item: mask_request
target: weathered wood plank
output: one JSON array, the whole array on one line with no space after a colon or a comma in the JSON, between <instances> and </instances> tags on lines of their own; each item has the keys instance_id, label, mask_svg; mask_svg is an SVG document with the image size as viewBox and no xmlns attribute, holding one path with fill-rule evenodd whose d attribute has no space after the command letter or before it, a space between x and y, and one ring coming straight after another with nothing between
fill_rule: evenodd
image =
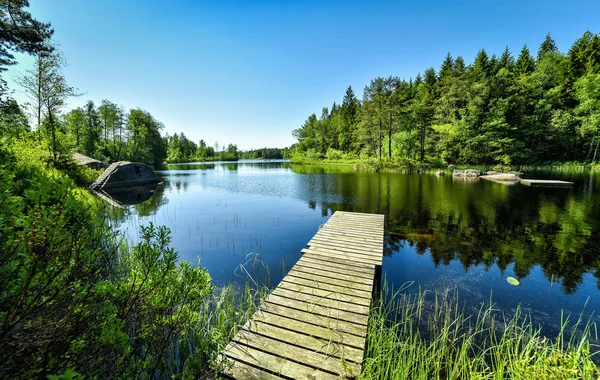
<instances>
[{"instance_id":1,"label":"weathered wood plank","mask_svg":"<svg viewBox=\"0 0 600 380\"><path fill-rule=\"evenodd\" d=\"M366 328L362 325L338 319L320 315L293 308L268 301L261 304L259 311L266 312L284 317L301 321L329 329L333 332L338 332L342 333L346 336L353 335L364 339L366 336Z\"/></svg>"},{"instance_id":2,"label":"weathered wood plank","mask_svg":"<svg viewBox=\"0 0 600 380\"><path fill-rule=\"evenodd\" d=\"M300 284L293 283L286 281L282 281L278 287L279 288L300 293L308 294L317 297L321 297L346 303L350 306L353 304L367 307L367 310L370 305L370 300L368 299L358 297L354 297L350 295L328 290L322 289Z\"/></svg>"},{"instance_id":3,"label":"weathered wood plank","mask_svg":"<svg viewBox=\"0 0 600 380\"><path fill-rule=\"evenodd\" d=\"M289 378L328 379L359 376L364 353L369 313L375 280L376 267L381 265L383 255L384 215L336 212L315 235L302 251L303 255L281 282L266 298L251 318L234 337L223 353L234 365L223 373L237 379L274 379L282 377Z\"/></svg>"},{"instance_id":4,"label":"weathered wood plank","mask_svg":"<svg viewBox=\"0 0 600 380\"><path fill-rule=\"evenodd\" d=\"M305 248L307 249L303 249L303 257L305 256L310 257L321 262L329 262L334 263L353 268L357 268L360 270L366 270L370 271L374 269L372 264L366 264L358 262L354 260L347 260L331 256L329 256L317 253L309 248Z\"/></svg>"},{"instance_id":5,"label":"weathered wood plank","mask_svg":"<svg viewBox=\"0 0 600 380\"><path fill-rule=\"evenodd\" d=\"M226 357L250 364L274 373L293 378L316 379L332 380L336 379L339 380L339 377L331 373L316 368L305 366L278 356L260 351L256 349L232 342L232 344L228 345L224 353ZM226 370L225 374L230 374Z\"/></svg>"},{"instance_id":6,"label":"weathered wood plank","mask_svg":"<svg viewBox=\"0 0 600 380\"><path fill-rule=\"evenodd\" d=\"M364 231L362 230L348 229L332 225L330 226L325 226L319 229L319 233L321 231L331 232L341 234L347 234L351 236L362 237L369 237L367 238L379 237L380 234L384 234L383 228L381 231L373 232Z\"/></svg>"},{"instance_id":7,"label":"weathered wood plank","mask_svg":"<svg viewBox=\"0 0 600 380\"><path fill-rule=\"evenodd\" d=\"M256 312L252 319L254 321L262 322L273 326L277 326L317 338L341 344L363 350L365 346L365 338L357 336L342 330L338 330L337 326L333 325L330 320L324 321L316 321L320 324L309 323L309 321L295 319L288 316L283 316L266 311L267 307ZM309 317L315 315L308 314L309 320L313 320ZM325 327L321 326L322 322L325 322ZM284 312L289 310L284 308Z\"/></svg>"},{"instance_id":8,"label":"weathered wood plank","mask_svg":"<svg viewBox=\"0 0 600 380\"><path fill-rule=\"evenodd\" d=\"M328 272L332 273L331 277L342 278L340 275L363 280L368 281L364 283L372 284L373 276L370 276L358 273L354 271L333 267L333 266L329 267L323 264L316 261L306 260L302 260L297 263L298 267L299 266L311 268Z\"/></svg>"},{"instance_id":9,"label":"weathered wood plank","mask_svg":"<svg viewBox=\"0 0 600 380\"><path fill-rule=\"evenodd\" d=\"M354 284L362 284L371 287L373 283L373 279L358 278L350 275L346 275L333 272L325 270L321 270L305 266L298 264L294 266L294 270L302 271L320 276L325 277L336 279L348 282L352 285L349 286L354 286Z\"/></svg>"},{"instance_id":10,"label":"weathered wood plank","mask_svg":"<svg viewBox=\"0 0 600 380\"><path fill-rule=\"evenodd\" d=\"M348 240L367 243L378 246L382 244L382 238L376 235L372 234L357 234L350 232L323 228L316 232L318 233L314 236L321 235L327 236L333 239L345 241Z\"/></svg>"},{"instance_id":11,"label":"weathered wood plank","mask_svg":"<svg viewBox=\"0 0 600 380\"><path fill-rule=\"evenodd\" d=\"M320 369L326 371L345 374L349 369L351 374L360 372L360 365L356 363L352 363L348 362L343 365L341 360L331 355L326 355L322 353L295 346L289 343L277 340L242 329L236 335L233 341L248 347L255 348L268 353L301 363L304 365Z\"/></svg>"},{"instance_id":12,"label":"weathered wood plank","mask_svg":"<svg viewBox=\"0 0 600 380\"><path fill-rule=\"evenodd\" d=\"M334 223L326 227L324 226L320 229L333 228L344 229L350 231L355 231L368 232L376 234L380 233L384 230L383 226L374 227L362 224L347 222L349 223L343 222L337 222L339 223Z\"/></svg>"},{"instance_id":13,"label":"weathered wood plank","mask_svg":"<svg viewBox=\"0 0 600 380\"><path fill-rule=\"evenodd\" d=\"M229 365L226 369L225 374L235 379L242 380L279 380L284 379L280 376L274 375L270 373L261 370L250 365L244 363L240 361L235 361L235 365ZM228 361L232 364L232 358L223 357L223 359Z\"/></svg>"},{"instance_id":14,"label":"weathered wood plank","mask_svg":"<svg viewBox=\"0 0 600 380\"><path fill-rule=\"evenodd\" d=\"M317 337L304 334L300 334L295 331L280 327L267 324L261 321L251 320L242 328L251 333L257 334L268 337L273 337L280 341L309 350L313 352L344 359L349 360L360 365L364 354L363 349L359 349L341 344L333 340L321 339Z\"/></svg>"},{"instance_id":15,"label":"weathered wood plank","mask_svg":"<svg viewBox=\"0 0 600 380\"><path fill-rule=\"evenodd\" d=\"M375 257L370 257L358 254L347 252L342 251L338 249L332 248L325 246L312 246L301 250L302 254L310 254L314 256L326 256L337 259L342 260L349 261L362 264L373 265L381 265L382 260Z\"/></svg>"},{"instance_id":16,"label":"weathered wood plank","mask_svg":"<svg viewBox=\"0 0 600 380\"><path fill-rule=\"evenodd\" d=\"M330 262L332 261L325 262L316 257L309 255L303 255L299 260L299 262L305 262L317 264L325 267L331 270L339 271L337 272L341 273L345 273L361 277L369 278L373 277L375 272L374 268L365 268L355 267L339 263L340 262Z\"/></svg>"},{"instance_id":17,"label":"weathered wood plank","mask_svg":"<svg viewBox=\"0 0 600 380\"><path fill-rule=\"evenodd\" d=\"M362 291L350 288L329 284L322 281L314 280L310 280L293 276L287 276L281 282L288 282L300 285L309 286L313 288L321 289L342 294L356 297L365 299L370 301L372 297L372 292Z\"/></svg>"},{"instance_id":18,"label":"weathered wood plank","mask_svg":"<svg viewBox=\"0 0 600 380\"><path fill-rule=\"evenodd\" d=\"M370 254L374 256L378 256L378 254L382 249L384 245L378 246L366 244L362 244L355 242L349 241L345 241L334 239L327 238L320 236L315 235L309 242L307 245L311 245L318 244L341 248L353 251L357 253L361 253Z\"/></svg>"},{"instance_id":19,"label":"weathered wood plank","mask_svg":"<svg viewBox=\"0 0 600 380\"><path fill-rule=\"evenodd\" d=\"M356 324L367 326L368 319L368 315L358 314L330 307L320 305L313 302L308 302L301 299L293 299L281 296L281 295L272 293L267 297L268 301L272 303L310 313L312 313L331 318L337 319Z\"/></svg>"},{"instance_id":20,"label":"weathered wood plank","mask_svg":"<svg viewBox=\"0 0 600 380\"><path fill-rule=\"evenodd\" d=\"M349 244L345 245L342 243L337 243L320 239L314 239L307 243L308 248L321 248L330 249L349 254L364 256L371 259L379 260L380 256L379 254L378 256L376 250L368 248L361 248L353 246Z\"/></svg>"},{"instance_id":21,"label":"weathered wood plank","mask_svg":"<svg viewBox=\"0 0 600 380\"><path fill-rule=\"evenodd\" d=\"M286 289L282 287L278 287L270 294L285 297L292 300L298 300L314 305L338 310L360 315L368 316L369 312L369 307L349 303L323 296L319 296L312 294L310 290L303 289L299 291Z\"/></svg>"},{"instance_id":22,"label":"weathered wood plank","mask_svg":"<svg viewBox=\"0 0 600 380\"><path fill-rule=\"evenodd\" d=\"M317 233L315 234L311 240L317 238L323 238L337 243L348 242L352 242L362 247L375 246L376 249L380 249L383 244L383 233L381 238L377 239L378 238L373 239L373 234L369 235L369 237L361 236L356 236L344 235L341 233L332 232L322 229Z\"/></svg>"},{"instance_id":23,"label":"weathered wood plank","mask_svg":"<svg viewBox=\"0 0 600 380\"><path fill-rule=\"evenodd\" d=\"M309 271L304 271L298 270L294 267L288 274L289 276L306 279L307 280L312 280L327 284L334 285L346 288L350 290L355 289L358 291L367 292L372 292L372 286L363 284L357 284L350 281L342 280L337 279L328 277L322 277L313 273Z\"/></svg>"}]
</instances>

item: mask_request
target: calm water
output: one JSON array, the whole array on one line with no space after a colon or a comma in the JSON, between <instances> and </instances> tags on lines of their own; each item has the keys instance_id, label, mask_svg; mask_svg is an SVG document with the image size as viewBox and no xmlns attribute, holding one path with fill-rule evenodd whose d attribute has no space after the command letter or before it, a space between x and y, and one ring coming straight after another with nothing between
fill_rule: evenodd
<instances>
[{"instance_id":1,"label":"calm water","mask_svg":"<svg viewBox=\"0 0 600 380\"><path fill-rule=\"evenodd\" d=\"M179 165L158 173L164 182L149 195L132 195L134 204L125 210L120 228L135 240L140 226L151 222L168 226L172 231L172 244L184 261L197 262L208 269L216 285L245 282L250 276L258 282L270 277L270 285L275 286L300 256L300 250L336 210L386 214L386 248L382 272L394 288L413 282L408 291L423 289L458 289L460 300L466 308L475 310L492 296L497 308L510 312L521 304L550 335L555 331L561 309L578 314L583 310L596 321L600 321L600 175L588 173L528 173L522 177L564 179L576 182L574 189L533 188L521 185L512 186L482 181L457 180L449 176L439 178L431 174L356 173L347 167L319 167L276 162L243 162ZM522 281L519 287L510 286L506 280L509 275Z\"/></svg>"}]
</instances>

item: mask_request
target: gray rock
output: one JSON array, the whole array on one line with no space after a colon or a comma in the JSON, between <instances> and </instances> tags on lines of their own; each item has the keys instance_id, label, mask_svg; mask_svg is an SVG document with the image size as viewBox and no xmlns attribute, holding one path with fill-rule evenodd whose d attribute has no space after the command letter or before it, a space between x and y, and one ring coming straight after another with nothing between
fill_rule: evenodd
<instances>
[{"instance_id":1,"label":"gray rock","mask_svg":"<svg viewBox=\"0 0 600 380\"><path fill-rule=\"evenodd\" d=\"M446 173L442 171L439 171L435 173L437 177L438 176L445 176Z\"/></svg>"}]
</instances>

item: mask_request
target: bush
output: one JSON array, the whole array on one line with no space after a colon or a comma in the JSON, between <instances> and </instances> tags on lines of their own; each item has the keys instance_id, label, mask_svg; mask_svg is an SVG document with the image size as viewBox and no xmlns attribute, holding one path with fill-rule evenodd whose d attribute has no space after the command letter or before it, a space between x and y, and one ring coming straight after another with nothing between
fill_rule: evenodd
<instances>
[{"instance_id":1,"label":"bush","mask_svg":"<svg viewBox=\"0 0 600 380\"><path fill-rule=\"evenodd\" d=\"M195 331L203 314L205 299L213 290L208 273L204 269L178 260L177 254L169 247L170 235L166 227L142 226L142 240L129 251L117 244L118 238L105 221L105 206L87 192L76 187L74 181L59 171L27 162L36 151L22 151L18 158L3 149L2 156L13 157L14 164L0 167L0 239L2 243L0 250L0 377L47 377L52 374L80 373L87 376L104 378L125 377L169 377L186 366L175 366L179 345Z\"/></svg>"}]
</instances>

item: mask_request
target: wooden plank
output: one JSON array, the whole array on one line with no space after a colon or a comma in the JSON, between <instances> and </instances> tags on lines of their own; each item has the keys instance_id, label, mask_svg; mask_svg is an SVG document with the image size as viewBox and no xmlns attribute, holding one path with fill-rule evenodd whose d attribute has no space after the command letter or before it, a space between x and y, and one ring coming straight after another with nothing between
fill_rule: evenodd
<instances>
[{"instance_id":1,"label":"wooden plank","mask_svg":"<svg viewBox=\"0 0 600 380\"><path fill-rule=\"evenodd\" d=\"M385 219L377 214L373 215L361 215L358 213L351 214L345 213L340 213L336 212L329 218L331 219L350 220L363 220L373 222L381 222L385 221Z\"/></svg>"},{"instance_id":2,"label":"wooden plank","mask_svg":"<svg viewBox=\"0 0 600 380\"><path fill-rule=\"evenodd\" d=\"M270 380L280 377L294 378L326 379L359 376L364 353L369 315L377 266L382 264L385 219L382 215L345 212L336 212L316 234L302 251L303 255L281 282L266 298L251 318L236 335L224 351L225 356L234 361L234 366L225 371L226 375L239 379L264 378Z\"/></svg>"},{"instance_id":3,"label":"wooden plank","mask_svg":"<svg viewBox=\"0 0 600 380\"><path fill-rule=\"evenodd\" d=\"M323 296L314 295L309 288L302 287L301 291L292 290L282 287L278 287L270 294L274 295L289 298L287 299L302 301L312 305L319 306L355 314L359 316L368 316L369 312L369 306L365 306L346 302Z\"/></svg>"},{"instance_id":4,"label":"wooden plank","mask_svg":"<svg viewBox=\"0 0 600 380\"><path fill-rule=\"evenodd\" d=\"M298 263L293 268L294 270L301 271L324 277L326 277L334 279L348 282L350 287L360 284L365 285L371 287L373 284L373 279L360 278L350 275L341 274L325 270L316 269L316 268L307 267Z\"/></svg>"},{"instance_id":5,"label":"wooden plank","mask_svg":"<svg viewBox=\"0 0 600 380\"><path fill-rule=\"evenodd\" d=\"M316 289L320 289L325 291L338 293L342 295L352 296L352 297L364 299L370 303L372 296L372 292L362 291L354 289L330 284L320 281L305 279L300 277L292 276L286 276L281 283L288 283L310 287ZM359 304L365 301L360 301Z\"/></svg>"},{"instance_id":6,"label":"wooden plank","mask_svg":"<svg viewBox=\"0 0 600 380\"><path fill-rule=\"evenodd\" d=\"M341 273L346 273L358 276L360 277L371 278L374 276L375 272L374 268L364 268L356 267L348 265L341 264L338 262L325 262L319 258L313 256L309 254L310 255L304 255L300 258L299 262L308 262L318 264L324 266L330 270L338 271Z\"/></svg>"},{"instance_id":7,"label":"wooden plank","mask_svg":"<svg viewBox=\"0 0 600 380\"><path fill-rule=\"evenodd\" d=\"M261 321L251 320L242 328L251 333L257 334L268 337L275 338L280 341L310 350L313 352L344 359L349 360L360 365L364 354L363 349L361 349L344 345L332 340L322 339L312 336L304 334L300 334L294 331L284 328L267 324Z\"/></svg>"},{"instance_id":8,"label":"wooden plank","mask_svg":"<svg viewBox=\"0 0 600 380\"><path fill-rule=\"evenodd\" d=\"M287 306L268 301L261 304L260 309L257 313L266 312L290 319L292 319L308 323L331 330L333 332L343 333L345 337L351 335L365 339L366 335L366 330L365 326L347 321L320 315L297 309L287 307Z\"/></svg>"},{"instance_id":9,"label":"wooden plank","mask_svg":"<svg viewBox=\"0 0 600 380\"><path fill-rule=\"evenodd\" d=\"M378 233L384 230L383 224L380 226L374 226L370 224L364 224L348 222L336 222L324 226L320 229L326 228L333 227L341 228L349 230L354 230L358 231L374 233Z\"/></svg>"},{"instance_id":10,"label":"wooden plank","mask_svg":"<svg viewBox=\"0 0 600 380\"><path fill-rule=\"evenodd\" d=\"M341 250L348 253L352 253L373 256L377 258L381 257L383 250L383 246L381 249L367 248L362 248L358 246L350 244L345 244L342 242L336 242L318 238L314 238L306 244L309 246L320 246L335 249Z\"/></svg>"},{"instance_id":11,"label":"wooden plank","mask_svg":"<svg viewBox=\"0 0 600 380\"><path fill-rule=\"evenodd\" d=\"M332 380L340 378L329 372L299 364L281 357L239 344L229 344L224 353L226 357L252 365L280 375L295 378L318 379Z\"/></svg>"},{"instance_id":12,"label":"wooden plank","mask_svg":"<svg viewBox=\"0 0 600 380\"><path fill-rule=\"evenodd\" d=\"M223 357L224 360L228 360L229 364L224 372L224 374L235 379L242 380L249 380L253 379L260 380L279 380L283 379L282 377L265 372L259 369L252 366L236 360L230 359L232 358Z\"/></svg>"},{"instance_id":13,"label":"wooden plank","mask_svg":"<svg viewBox=\"0 0 600 380\"><path fill-rule=\"evenodd\" d=\"M302 254L310 254L315 256L319 255L337 259L341 260L350 261L361 264L377 265L381 265L381 259L373 257L366 257L363 255L344 252L338 249L332 248L325 246L312 246L301 250Z\"/></svg>"},{"instance_id":14,"label":"wooden plank","mask_svg":"<svg viewBox=\"0 0 600 380\"><path fill-rule=\"evenodd\" d=\"M357 235L347 231L334 230L322 228L312 237L325 236L329 239L340 241L355 240L358 242L363 243L367 245L376 245L378 246L383 245L383 232L377 233L361 234Z\"/></svg>"},{"instance_id":15,"label":"wooden plank","mask_svg":"<svg viewBox=\"0 0 600 380\"><path fill-rule=\"evenodd\" d=\"M346 288L350 290L350 291L354 289L358 291L367 292L371 292L373 288L369 285L357 284L351 282L328 277L325 278L310 272L309 270L305 272L294 268L289 272L288 276L291 276L308 280L312 280L327 284L334 285Z\"/></svg>"},{"instance_id":16,"label":"wooden plank","mask_svg":"<svg viewBox=\"0 0 600 380\"><path fill-rule=\"evenodd\" d=\"M352 236L363 237L376 237L379 239L384 234L383 230L375 232L368 232L360 230L349 229L333 226L325 226L320 228L318 232L323 231L336 233L343 234L347 234Z\"/></svg>"},{"instance_id":17,"label":"wooden plank","mask_svg":"<svg viewBox=\"0 0 600 380\"><path fill-rule=\"evenodd\" d=\"M293 299L280 296L281 295L271 293L267 298L269 302L298 310L316 314L327 317L366 326L368 321L368 316L354 313L316 304L313 302L309 302L299 299Z\"/></svg>"},{"instance_id":18,"label":"wooden plank","mask_svg":"<svg viewBox=\"0 0 600 380\"><path fill-rule=\"evenodd\" d=\"M521 179L521 184L534 187L571 187L575 184L572 182L557 180L541 180L525 179Z\"/></svg>"},{"instance_id":19,"label":"wooden plank","mask_svg":"<svg viewBox=\"0 0 600 380\"><path fill-rule=\"evenodd\" d=\"M361 248L370 248L378 250L382 250L383 246L382 242L369 238L358 238L349 236L332 234L324 231L321 231L315 235L314 235L313 239L324 239L332 242L336 242L346 244L351 244L357 246Z\"/></svg>"},{"instance_id":20,"label":"wooden plank","mask_svg":"<svg viewBox=\"0 0 600 380\"><path fill-rule=\"evenodd\" d=\"M348 370L352 373L360 373L360 364L349 362L343 363L339 358L293 345L293 344L277 340L263 335L259 335L244 329L241 329L232 340L245 346L250 347L297 362L301 363L308 366L337 374L347 374Z\"/></svg>"},{"instance_id":21,"label":"wooden plank","mask_svg":"<svg viewBox=\"0 0 600 380\"><path fill-rule=\"evenodd\" d=\"M279 288L297 292L300 293L309 294L316 297L321 297L339 301L351 305L353 304L363 306L368 308L370 305L370 299L367 299L358 297L354 297L350 295L333 291L327 290L320 288L315 288L310 286L284 281L282 281L278 287Z\"/></svg>"},{"instance_id":22,"label":"wooden plank","mask_svg":"<svg viewBox=\"0 0 600 380\"><path fill-rule=\"evenodd\" d=\"M302 257L309 257L320 262L324 262L333 263L353 268L357 268L360 270L370 271L374 269L372 264L366 264L360 263L356 261L351 260L347 260L325 255L317 253L309 248L305 248Z\"/></svg>"},{"instance_id":23,"label":"wooden plank","mask_svg":"<svg viewBox=\"0 0 600 380\"><path fill-rule=\"evenodd\" d=\"M325 327L315 324L310 323L268 312L261 308L251 319L256 322L262 322L274 326L280 327L314 337L363 350L365 346L365 338L354 335L337 329L329 324Z\"/></svg>"},{"instance_id":24,"label":"wooden plank","mask_svg":"<svg viewBox=\"0 0 600 380\"><path fill-rule=\"evenodd\" d=\"M331 228L322 228L316 233L318 234L322 233L327 234L333 236L347 238L351 238L359 240L364 240L368 242L374 242L382 244L383 231L380 233L364 233L360 231L350 230L346 230Z\"/></svg>"},{"instance_id":25,"label":"wooden plank","mask_svg":"<svg viewBox=\"0 0 600 380\"><path fill-rule=\"evenodd\" d=\"M323 263L313 258L301 258L298 262L298 264L303 266L337 273L366 279L372 279L374 274L374 270L372 271L359 272L359 271L338 266L334 265L330 265L327 263Z\"/></svg>"},{"instance_id":26,"label":"wooden plank","mask_svg":"<svg viewBox=\"0 0 600 380\"><path fill-rule=\"evenodd\" d=\"M335 241L314 236L312 240L307 243L308 246L319 245L332 247L340 249L346 251L360 254L364 254L379 257L383 251L383 247L379 248L371 247L366 247L351 243L345 243L341 241Z\"/></svg>"}]
</instances>

